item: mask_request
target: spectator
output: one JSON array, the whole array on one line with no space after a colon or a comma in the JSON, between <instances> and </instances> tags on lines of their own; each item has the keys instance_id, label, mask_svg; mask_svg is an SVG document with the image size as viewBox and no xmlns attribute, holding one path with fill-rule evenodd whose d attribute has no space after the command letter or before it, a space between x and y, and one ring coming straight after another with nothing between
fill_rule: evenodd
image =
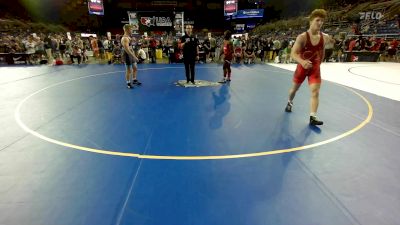
<instances>
[{"instance_id":1,"label":"spectator","mask_svg":"<svg viewBox=\"0 0 400 225\"><path fill-rule=\"evenodd\" d=\"M146 59L146 54L143 49L142 46L142 44L140 43L138 43L137 48L138 48L137 51L138 61L139 59L138 63L144 63L144 62Z\"/></svg>"},{"instance_id":2,"label":"spectator","mask_svg":"<svg viewBox=\"0 0 400 225\"><path fill-rule=\"evenodd\" d=\"M81 57L82 52L80 48L76 45L74 46L73 47L72 52L70 56L71 62L72 65L74 62L74 58L77 58L78 62L79 65L81 63L82 55Z\"/></svg>"},{"instance_id":3,"label":"spectator","mask_svg":"<svg viewBox=\"0 0 400 225\"><path fill-rule=\"evenodd\" d=\"M396 58L396 54L398 46L399 45L397 40L395 39L393 39L390 43L388 49L388 56L391 61L395 61L397 60Z\"/></svg>"},{"instance_id":4,"label":"spectator","mask_svg":"<svg viewBox=\"0 0 400 225\"><path fill-rule=\"evenodd\" d=\"M157 43L154 37L152 37L149 42L149 57L151 61L151 63L156 63L156 51Z\"/></svg>"},{"instance_id":5,"label":"spectator","mask_svg":"<svg viewBox=\"0 0 400 225\"><path fill-rule=\"evenodd\" d=\"M244 61L245 59L244 63L247 64L251 64L255 63L256 55L255 57L255 52L253 46L250 44L249 43L245 49L244 54Z\"/></svg>"},{"instance_id":6,"label":"spectator","mask_svg":"<svg viewBox=\"0 0 400 225\"><path fill-rule=\"evenodd\" d=\"M113 48L113 53L112 51L113 56L112 61L114 64L118 62L118 63L122 63L121 59L122 55L122 50L120 45L119 44L115 44Z\"/></svg>"}]
</instances>

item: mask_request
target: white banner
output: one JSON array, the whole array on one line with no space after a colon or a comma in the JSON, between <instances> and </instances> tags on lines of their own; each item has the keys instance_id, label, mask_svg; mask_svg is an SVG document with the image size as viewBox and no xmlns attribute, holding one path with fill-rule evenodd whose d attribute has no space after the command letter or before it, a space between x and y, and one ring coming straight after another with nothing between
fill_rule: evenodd
<instances>
[{"instance_id":1,"label":"white banner","mask_svg":"<svg viewBox=\"0 0 400 225\"><path fill-rule=\"evenodd\" d=\"M137 12L130 12L128 11L129 24L133 27L133 31L138 31L139 29L139 22L137 14Z\"/></svg>"}]
</instances>

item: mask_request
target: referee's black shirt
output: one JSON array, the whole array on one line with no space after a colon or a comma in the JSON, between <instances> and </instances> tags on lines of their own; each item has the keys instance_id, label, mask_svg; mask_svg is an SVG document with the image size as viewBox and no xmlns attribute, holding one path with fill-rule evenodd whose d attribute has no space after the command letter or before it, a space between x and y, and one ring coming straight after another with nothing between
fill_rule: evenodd
<instances>
[{"instance_id":1,"label":"referee's black shirt","mask_svg":"<svg viewBox=\"0 0 400 225\"><path fill-rule=\"evenodd\" d=\"M183 52L183 56L185 61L195 61L197 54L197 47L199 43L198 39L197 38L193 36L188 36L186 33L185 35L181 37L181 43L184 43Z\"/></svg>"}]
</instances>

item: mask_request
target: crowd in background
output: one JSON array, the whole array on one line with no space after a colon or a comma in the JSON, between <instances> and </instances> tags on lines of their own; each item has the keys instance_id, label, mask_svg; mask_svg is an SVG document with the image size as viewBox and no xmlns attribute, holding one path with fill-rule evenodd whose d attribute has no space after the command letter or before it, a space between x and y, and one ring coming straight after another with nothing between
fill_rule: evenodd
<instances>
[{"instance_id":1,"label":"crowd in background","mask_svg":"<svg viewBox=\"0 0 400 225\"><path fill-rule=\"evenodd\" d=\"M25 54L27 57L26 64L49 64L53 65L91 63L123 63L121 57L122 50L121 41L121 34L105 35L94 35L83 36L79 33L70 34L64 33L44 33L35 31L17 32L19 33L2 32L0 36L0 58L6 54ZM324 31L334 37L335 43L326 46L325 61L340 62L346 61L346 54L357 51L380 52L379 60L399 62L399 50L400 30L398 17L392 20L383 20L378 23L363 22L355 23L351 26L326 26ZM300 28L290 28L246 35L239 34L233 35L232 40L234 48L234 63L267 63L271 62L280 63L292 63L293 61L290 56L291 50L297 35L305 31L306 27ZM131 43L139 59L139 63L154 63L158 62L169 63L178 63L182 62L183 55L179 37L164 32L163 34L157 34L144 35L134 34ZM199 63L220 62L219 57L223 38L221 33L195 32L199 40Z\"/></svg>"},{"instance_id":2,"label":"crowd in background","mask_svg":"<svg viewBox=\"0 0 400 225\"><path fill-rule=\"evenodd\" d=\"M82 37L78 34L74 35L69 39L66 34L41 34L13 35L9 34L0 36L0 53L25 53L29 56L28 63L33 64L45 63L50 64L56 63L61 64L84 63L93 62L122 63L121 58L122 47L120 41L121 36L117 34L110 39L105 36L94 37L96 36ZM264 62L287 63L293 62L290 55L297 31L290 31L286 32L249 36L242 35L232 37L234 49L234 63L254 63ZM346 52L359 51L372 51L381 53L380 61L399 61L399 42L396 38L390 39L374 36L350 35L346 37L335 35L336 44L326 45L326 61L337 62L344 61ZM165 36L138 36L132 40L135 52L140 56L140 63L155 63L159 61L171 63L181 63L183 55L179 37ZM199 47L200 53L199 63L218 62L222 41L222 36L210 36L200 37ZM167 60L160 60L162 58Z\"/></svg>"}]
</instances>

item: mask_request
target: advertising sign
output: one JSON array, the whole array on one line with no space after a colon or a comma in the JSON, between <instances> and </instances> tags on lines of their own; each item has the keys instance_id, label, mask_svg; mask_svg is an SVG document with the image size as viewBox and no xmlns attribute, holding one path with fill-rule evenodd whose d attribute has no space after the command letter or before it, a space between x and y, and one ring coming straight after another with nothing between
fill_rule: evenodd
<instances>
[{"instance_id":1,"label":"advertising sign","mask_svg":"<svg viewBox=\"0 0 400 225\"><path fill-rule=\"evenodd\" d=\"M129 22L133 27L134 32L135 31L154 31L161 30L165 31L169 30L173 30L175 26L181 26L181 24L176 24L177 20L180 18L176 18L177 13L174 16L173 12L154 12L134 11L130 11L129 13L128 11Z\"/></svg>"},{"instance_id":2,"label":"advertising sign","mask_svg":"<svg viewBox=\"0 0 400 225\"><path fill-rule=\"evenodd\" d=\"M236 0L225 0L224 3L224 15L226 16L230 16L236 13L238 8L238 3L237 5L238 1Z\"/></svg>"},{"instance_id":3,"label":"advertising sign","mask_svg":"<svg viewBox=\"0 0 400 225\"><path fill-rule=\"evenodd\" d=\"M264 14L264 9L244 9L246 10L241 10L237 11L237 13L232 16L232 19L236 19L253 18L262 18Z\"/></svg>"},{"instance_id":4,"label":"advertising sign","mask_svg":"<svg viewBox=\"0 0 400 225\"><path fill-rule=\"evenodd\" d=\"M104 15L104 11L103 0L88 0L88 6L89 14L102 15Z\"/></svg>"},{"instance_id":5,"label":"advertising sign","mask_svg":"<svg viewBox=\"0 0 400 225\"><path fill-rule=\"evenodd\" d=\"M245 29L245 24L236 24L235 27L235 31L240 32L244 31Z\"/></svg>"},{"instance_id":6,"label":"advertising sign","mask_svg":"<svg viewBox=\"0 0 400 225\"><path fill-rule=\"evenodd\" d=\"M254 23L248 23L247 25L246 23L246 28L247 30L251 30L255 28L256 26L256 24Z\"/></svg>"}]
</instances>

